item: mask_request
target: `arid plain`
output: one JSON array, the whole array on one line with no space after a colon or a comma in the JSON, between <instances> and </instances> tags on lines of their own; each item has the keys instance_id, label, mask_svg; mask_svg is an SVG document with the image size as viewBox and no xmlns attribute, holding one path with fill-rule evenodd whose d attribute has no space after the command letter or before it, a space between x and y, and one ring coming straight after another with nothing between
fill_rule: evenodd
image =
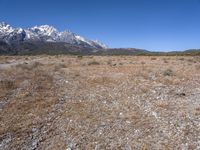
<instances>
[{"instance_id":1,"label":"arid plain","mask_svg":"<svg viewBox=\"0 0 200 150\"><path fill-rule=\"evenodd\" d=\"M51 56L43 55L41 56L0 56L0 149L4 150L27 149L63 149L67 150L82 149L94 149L98 150L103 149L122 149L126 150L137 149L200 149L200 57L185 56L66 56L62 55L58 56Z\"/></svg>"}]
</instances>

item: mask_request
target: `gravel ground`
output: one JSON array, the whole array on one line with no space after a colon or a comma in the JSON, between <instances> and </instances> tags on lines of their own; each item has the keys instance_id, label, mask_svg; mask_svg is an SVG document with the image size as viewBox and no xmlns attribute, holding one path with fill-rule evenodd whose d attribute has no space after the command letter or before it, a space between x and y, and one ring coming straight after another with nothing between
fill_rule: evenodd
<instances>
[{"instance_id":1,"label":"gravel ground","mask_svg":"<svg viewBox=\"0 0 200 150\"><path fill-rule=\"evenodd\" d=\"M80 149L93 149L97 150L108 149L121 149L126 150L139 149L183 149L200 150L200 57L160 56L145 56L115 56L86 56L82 57L70 56L22 56L12 57L0 56L0 149L4 150L33 149L57 149L71 150Z\"/></svg>"}]
</instances>

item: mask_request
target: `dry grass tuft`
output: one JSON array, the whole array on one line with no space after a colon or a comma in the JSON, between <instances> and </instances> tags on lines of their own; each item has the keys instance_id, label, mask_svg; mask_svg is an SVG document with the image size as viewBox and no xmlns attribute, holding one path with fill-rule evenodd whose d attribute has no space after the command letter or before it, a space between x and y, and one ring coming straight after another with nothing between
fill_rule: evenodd
<instances>
[{"instance_id":1,"label":"dry grass tuft","mask_svg":"<svg viewBox=\"0 0 200 150\"><path fill-rule=\"evenodd\" d=\"M167 70L164 70L163 75L166 76L174 76L175 75L173 71L174 70L169 69L165 69Z\"/></svg>"},{"instance_id":2,"label":"dry grass tuft","mask_svg":"<svg viewBox=\"0 0 200 150\"><path fill-rule=\"evenodd\" d=\"M168 62L166 58L163 58L164 63L169 63L169 60Z\"/></svg>"},{"instance_id":3,"label":"dry grass tuft","mask_svg":"<svg viewBox=\"0 0 200 150\"><path fill-rule=\"evenodd\" d=\"M151 60L157 60L157 58L156 57L152 57Z\"/></svg>"},{"instance_id":4,"label":"dry grass tuft","mask_svg":"<svg viewBox=\"0 0 200 150\"><path fill-rule=\"evenodd\" d=\"M15 81L6 79L7 80L1 80L0 83L0 88L4 90L12 90L16 88L16 86Z\"/></svg>"},{"instance_id":5,"label":"dry grass tuft","mask_svg":"<svg viewBox=\"0 0 200 150\"><path fill-rule=\"evenodd\" d=\"M24 62L23 64L17 64L16 66L17 68L21 68L23 70L30 70L35 69L39 67L43 66L43 64L39 62L35 62L31 63Z\"/></svg>"},{"instance_id":6,"label":"dry grass tuft","mask_svg":"<svg viewBox=\"0 0 200 150\"><path fill-rule=\"evenodd\" d=\"M60 71L60 69L69 67L67 65L63 63L58 63L60 64L56 64L54 67L54 71Z\"/></svg>"},{"instance_id":7,"label":"dry grass tuft","mask_svg":"<svg viewBox=\"0 0 200 150\"><path fill-rule=\"evenodd\" d=\"M88 62L88 65L100 65L100 63L95 60Z\"/></svg>"}]
</instances>

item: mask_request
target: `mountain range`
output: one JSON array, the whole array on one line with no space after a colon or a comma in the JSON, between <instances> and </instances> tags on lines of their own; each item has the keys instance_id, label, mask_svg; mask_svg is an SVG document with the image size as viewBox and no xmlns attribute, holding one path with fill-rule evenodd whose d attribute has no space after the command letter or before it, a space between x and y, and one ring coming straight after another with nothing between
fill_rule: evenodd
<instances>
[{"instance_id":1,"label":"mountain range","mask_svg":"<svg viewBox=\"0 0 200 150\"><path fill-rule=\"evenodd\" d=\"M47 25L35 26L31 28L26 29L20 28L15 28L8 24L3 21L0 25L0 55L25 55L48 54L67 54L96 55L166 55L189 54L200 55L200 49L193 50L189 50L181 52L167 52L169 53L161 52L153 52L142 49L132 48L109 48L104 44L98 41L91 40L83 37L72 32L68 30L62 31L64 32L60 32L52 26Z\"/></svg>"},{"instance_id":2,"label":"mountain range","mask_svg":"<svg viewBox=\"0 0 200 150\"><path fill-rule=\"evenodd\" d=\"M52 26L47 25L35 26L31 28L26 29L18 28L14 28L8 24L4 22L0 23L0 41L6 42L7 44L11 44L21 42L28 42L32 41L36 42L62 42L75 45L85 47L87 48L104 49L108 47L104 44L100 42L92 40L87 39L72 32L68 30L62 31L64 32L59 32L57 29Z\"/></svg>"}]
</instances>

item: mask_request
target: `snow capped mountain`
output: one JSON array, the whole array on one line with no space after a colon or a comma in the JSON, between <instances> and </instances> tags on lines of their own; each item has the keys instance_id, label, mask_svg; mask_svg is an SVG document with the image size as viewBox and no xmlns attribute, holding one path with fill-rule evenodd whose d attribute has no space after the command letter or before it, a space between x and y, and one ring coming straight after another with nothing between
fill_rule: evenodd
<instances>
[{"instance_id":1,"label":"snow capped mountain","mask_svg":"<svg viewBox=\"0 0 200 150\"><path fill-rule=\"evenodd\" d=\"M8 34L14 31L14 30L10 25L5 23L6 22L2 22L1 24L0 22L0 33Z\"/></svg>"},{"instance_id":2,"label":"snow capped mountain","mask_svg":"<svg viewBox=\"0 0 200 150\"><path fill-rule=\"evenodd\" d=\"M21 28L15 28L15 29L10 26L10 25L3 22L4 23L0 23L0 40L3 41L8 42L6 43L15 42L19 42L24 40L22 39L24 39L26 35L25 31Z\"/></svg>"},{"instance_id":3,"label":"snow capped mountain","mask_svg":"<svg viewBox=\"0 0 200 150\"><path fill-rule=\"evenodd\" d=\"M37 26L30 28L26 29L18 28L14 28L10 26L10 25L3 22L1 23L0 24L0 41L3 41L10 44L11 43L16 42L29 41L33 41L52 42L62 42L77 45L82 46L87 48L87 47L91 48L104 49L108 47L106 45L101 43L101 42L90 40L80 36L70 31L66 30L62 32L60 32L55 28L53 26L45 25Z\"/></svg>"},{"instance_id":4,"label":"snow capped mountain","mask_svg":"<svg viewBox=\"0 0 200 150\"><path fill-rule=\"evenodd\" d=\"M48 42L60 42L56 39L58 39L58 36L59 32L54 27L46 25L41 25L43 26L37 26L27 29L25 29L26 35L25 40L34 40Z\"/></svg>"}]
</instances>

